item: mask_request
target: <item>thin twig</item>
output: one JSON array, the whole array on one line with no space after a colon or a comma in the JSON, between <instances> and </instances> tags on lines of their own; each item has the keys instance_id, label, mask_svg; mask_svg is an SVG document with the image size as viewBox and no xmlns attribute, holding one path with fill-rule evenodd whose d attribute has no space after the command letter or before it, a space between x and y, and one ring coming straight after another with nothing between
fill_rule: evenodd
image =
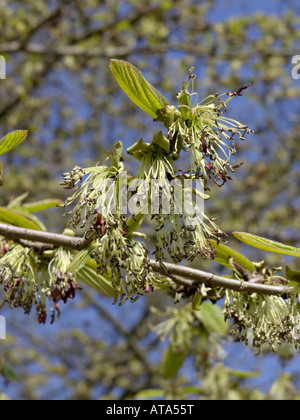
<instances>
[{"instance_id":1,"label":"thin twig","mask_svg":"<svg viewBox=\"0 0 300 420\"><path fill-rule=\"evenodd\" d=\"M166 263L165 265L167 272L155 261L151 259L150 265L154 271L166 275L170 274L173 281L184 286L197 288L197 284L205 284L214 287L220 287L240 292L255 293L269 295L275 295L279 296L291 293L293 288L282 286L277 286L265 285L225 278L221 276L199 270L197 270L187 267Z\"/></svg>"}]
</instances>

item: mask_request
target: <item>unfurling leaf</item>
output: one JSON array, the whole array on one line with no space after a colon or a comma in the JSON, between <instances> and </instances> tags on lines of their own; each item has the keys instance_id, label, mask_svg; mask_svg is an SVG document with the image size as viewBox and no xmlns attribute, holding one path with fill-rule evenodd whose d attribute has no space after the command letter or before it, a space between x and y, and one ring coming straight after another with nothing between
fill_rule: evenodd
<instances>
[{"instance_id":1,"label":"unfurling leaf","mask_svg":"<svg viewBox=\"0 0 300 420\"><path fill-rule=\"evenodd\" d=\"M112 162L112 166L116 167L118 170L120 167L120 166L122 159L123 149L123 145L121 141L120 141L116 143L115 148L113 153L109 152L110 157L111 155Z\"/></svg>"},{"instance_id":2,"label":"unfurling leaf","mask_svg":"<svg viewBox=\"0 0 300 420\"><path fill-rule=\"evenodd\" d=\"M250 272L254 272L255 268L252 262L241 254L227 246L214 240L212 240L208 241L212 244L216 251L215 258L213 259L219 263L227 267L232 268L232 267L229 262L229 259L232 258L240 264L246 269L250 271Z\"/></svg>"},{"instance_id":3,"label":"unfurling leaf","mask_svg":"<svg viewBox=\"0 0 300 420\"><path fill-rule=\"evenodd\" d=\"M286 278L293 284L291 285L299 286L300 282L300 271L298 271L294 270L287 266L286 269Z\"/></svg>"},{"instance_id":4,"label":"unfurling leaf","mask_svg":"<svg viewBox=\"0 0 300 420\"><path fill-rule=\"evenodd\" d=\"M24 203L23 205L28 211L32 213L48 210L54 208L55 208L60 205L64 202L58 199L46 199L37 202L29 203Z\"/></svg>"},{"instance_id":5,"label":"unfurling leaf","mask_svg":"<svg viewBox=\"0 0 300 420\"><path fill-rule=\"evenodd\" d=\"M30 218L25 216L21 213L7 208L0 208L0 223L2 223L19 227L27 229L36 230L40 230L40 225Z\"/></svg>"},{"instance_id":6,"label":"unfurling leaf","mask_svg":"<svg viewBox=\"0 0 300 420\"><path fill-rule=\"evenodd\" d=\"M177 375L178 372L182 366L187 356L187 352L185 351L180 351L182 352L177 351L175 352L172 347L173 346L169 346L164 353L161 365L161 369L162 375L164 379L170 379Z\"/></svg>"},{"instance_id":7,"label":"unfurling leaf","mask_svg":"<svg viewBox=\"0 0 300 420\"><path fill-rule=\"evenodd\" d=\"M20 130L9 133L1 140L0 141L0 155L4 154L8 152L21 143L25 140L28 134L28 131Z\"/></svg>"},{"instance_id":8,"label":"unfurling leaf","mask_svg":"<svg viewBox=\"0 0 300 420\"><path fill-rule=\"evenodd\" d=\"M144 390L137 393L134 398L137 399L145 400L146 399L152 399L156 398L163 397L165 392L163 389L147 389L149 390Z\"/></svg>"},{"instance_id":9,"label":"unfurling leaf","mask_svg":"<svg viewBox=\"0 0 300 420\"><path fill-rule=\"evenodd\" d=\"M298 257L300 257L300 249L287 245L268 239L251 234L242 232L234 232L233 234L236 238L245 243L253 247L269 252Z\"/></svg>"},{"instance_id":10,"label":"unfurling leaf","mask_svg":"<svg viewBox=\"0 0 300 420\"><path fill-rule=\"evenodd\" d=\"M111 69L115 78L119 85L132 101L143 110L154 118L157 118L157 111L168 105L167 100L149 83L145 79L140 71L130 63L120 60L113 59L111 62Z\"/></svg>"},{"instance_id":11,"label":"unfurling leaf","mask_svg":"<svg viewBox=\"0 0 300 420\"><path fill-rule=\"evenodd\" d=\"M205 302L200 306L199 311L199 317L207 330L211 332L216 332L223 335L227 333L229 327L227 322L225 321L223 313L221 308L215 305Z\"/></svg>"},{"instance_id":12,"label":"unfurling leaf","mask_svg":"<svg viewBox=\"0 0 300 420\"><path fill-rule=\"evenodd\" d=\"M115 291L113 286L112 279L107 275L97 273L97 263L93 260L89 259L87 263L77 272L76 276L79 280L95 290L102 295L108 297L115 297ZM84 252L81 257L85 258Z\"/></svg>"}]
</instances>

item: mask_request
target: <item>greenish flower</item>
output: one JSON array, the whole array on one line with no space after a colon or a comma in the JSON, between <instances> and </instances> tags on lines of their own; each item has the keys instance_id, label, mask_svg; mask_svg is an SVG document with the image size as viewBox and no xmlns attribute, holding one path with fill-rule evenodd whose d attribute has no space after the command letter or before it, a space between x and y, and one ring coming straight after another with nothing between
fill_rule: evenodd
<instances>
[{"instance_id":1,"label":"greenish flower","mask_svg":"<svg viewBox=\"0 0 300 420\"><path fill-rule=\"evenodd\" d=\"M45 299L41 294L37 272L37 265L33 254L30 249L26 249L19 245L13 246L0 258L0 284L4 291L4 298L1 307L6 303L12 308L23 308L26 315L31 312L33 306L36 305L39 319L45 318L46 308Z\"/></svg>"},{"instance_id":2,"label":"greenish flower","mask_svg":"<svg viewBox=\"0 0 300 420\"><path fill-rule=\"evenodd\" d=\"M110 274L115 290L115 304L119 299L123 305L129 298L133 302L148 289L153 287L153 282L156 277L148 265L149 259L149 253L142 242L137 241L132 237L128 237L125 230L127 225L125 221L117 223L107 223L105 233L102 237L97 239L96 243L93 247L94 249L91 256L97 263L99 273Z\"/></svg>"},{"instance_id":3,"label":"greenish flower","mask_svg":"<svg viewBox=\"0 0 300 420\"><path fill-rule=\"evenodd\" d=\"M227 290L225 296L225 310L224 308L225 318L233 320L232 333L235 337L236 341L243 341L247 344L251 344L261 350L264 345L270 345L275 352L280 344L288 343L292 343L296 349L300 349L300 343L299 290L295 289L293 295L286 299L276 296L268 296L235 292Z\"/></svg>"},{"instance_id":4,"label":"greenish flower","mask_svg":"<svg viewBox=\"0 0 300 420\"><path fill-rule=\"evenodd\" d=\"M156 235L156 247L155 256L162 266L165 259L165 253L168 253L172 260L177 263L183 260L192 260L199 255L205 258L214 258L214 249L208 240L210 238L221 240L224 234L217 226L215 222L206 216L203 209L203 201L209 198L203 192L201 187L200 191L192 187L191 181L188 186L186 181L182 175L177 175L173 159L158 146L151 146L147 152L141 161L137 174L137 178L147 183L147 189L143 183L137 190L136 196L142 204L146 202L151 211L152 218ZM201 206L192 202L194 197L200 199Z\"/></svg>"},{"instance_id":5,"label":"greenish flower","mask_svg":"<svg viewBox=\"0 0 300 420\"><path fill-rule=\"evenodd\" d=\"M123 303L127 300L135 301L139 295L152 288L155 276L148 264L149 253L143 243L135 240L128 230L127 220L119 208L121 189L119 192L120 176L120 171L124 166L117 164L121 161L120 146L112 156L115 165L110 167L104 166L75 171L64 175L67 185L76 187L73 196L66 201L65 205L75 204L74 208L68 215L72 216L69 224L75 228L80 225L81 229L88 224L87 232L95 241L90 255L97 263L99 273L104 273L111 276L115 291L115 303L119 300ZM145 157L145 167L149 169L151 165L151 153ZM156 167L154 162L153 169L159 171L162 167ZM170 165L167 159L165 164ZM83 173L85 178L81 177Z\"/></svg>"},{"instance_id":6,"label":"greenish flower","mask_svg":"<svg viewBox=\"0 0 300 420\"><path fill-rule=\"evenodd\" d=\"M251 85L244 86L235 93L228 93L224 95L212 94L197 104L194 98L198 96L194 93L194 75L190 74L190 79L189 83L184 83L181 91L178 95L178 103L180 112L174 113L174 122L168 128L168 136L175 158L178 159L178 155L182 149L189 153L191 165L190 172L192 177L204 179L205 184L205 188L208 189L208 180L212 177L217 185L222 186L226 181L231 179L227 170L234 172L239 165L231 165L231 156L236 153L236 145L235 140L237 135L243 141L246 135L252 132L247 126L236 121L225 117L223 112L227 110L227 103L235 96L240 96L242 91ZM192 93L189 92L190 84L192 84ZM227 100L221 99L227 95Z\"/></svg>"},{"instance_id":7,"label":"greenish flower","mask_svg":"<svg viewBox=\"0 0 300 420\"><path fill-rule=\"evenodd\" d=\"M51 306L52 316L52 324L55 320L55 311L60 317L60 301L66 304L70 298L72 301L76 296L76 292L79 288L75 274L69 271L69 267L74 257L74 256L70 251L63 248L60 248L53 259L49 262L48 269L48 280L45 279L44 287L42 291L48 298L51 303L54 302L54 310Z\"/></svg>"},{"instance_id":8,"label":"greenish flower","mask_svg":"<svg viewBox=\"0 0 300 420\"><path fill-rule=\"evenodd\" d=\"M72 260L73 256L71 252L60 248L53 259L49 261L47 258L37 254L29 248L24 248L19 245L12 245L8 251L0 259L0 283L4 292L4 297L1 306L7 303L11 308L23 308L26 315L30 313L35 306L38 318L40 324L46 324L49 302L52 313L52 323L55 319L55 310L60 316L59 305L60 300L66 303L70 299L74 299L78 288L75 274L69 272L68 268ZM47 274L42 268L48 266Z\"/></svg>"},{"instance_id":9,"label":"greenish flower","mask_svg":"<svg viewBox=\"0 0 300 420\"><path fill-rule=\"evenodd\" d=\"M103 204L107 210L116 208L115 201L116 197L114 193L115 182L117 181L119 174L115 167L100 166L86 169L75 169L70 173L64 175L64 183L62 184L65 188L72 189L76 187L73 195L69 198L67 200L63 207L68 206L76 202L77 202L73 210L65 215L72 216L69 222L69 226L76 228L80 225L80 228L84 228L89 221L92 228L95 234L98 230L93 228L97 223L98 210ZM108 217L111 217L108 212Z\"/></svg>"}]
</instances>

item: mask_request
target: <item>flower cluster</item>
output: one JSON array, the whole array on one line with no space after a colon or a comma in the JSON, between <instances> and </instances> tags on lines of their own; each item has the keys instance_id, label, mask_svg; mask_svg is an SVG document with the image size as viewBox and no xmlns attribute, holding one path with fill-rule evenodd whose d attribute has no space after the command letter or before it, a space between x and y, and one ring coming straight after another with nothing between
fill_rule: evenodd
<instances>
[{"instance_id":1,"label":"flower cluster","mask_svg":"<svg viewBox=\"0 0 300 420\"><path fill-rule=\"evenodd\" d=\"M161 215L154 217L154 225L156 232L156 249L155 254L157 261L162 263L165 256L163 251L167 251L173 262L178 263L184 260L192 261L198 256L209 259L213 259L215 254L215 249L207 239L213 237L219 240L224 233L217 226L213 221L207 218L207 222L200 220L198 224L188 225L184 216L170 214L165 216Z\"/></svg>"},{"instance_id":2,"label":"flower cluster","mask_svg":"<svg viewBox=\"0 0 300 420\"><path fill-rule=\"evenodd\" d=\"M132 237L127 236L125 230L127 225L124 219L121 225L121 221L112 221L106 220L106 226L105 233L102 237L97 239L94 249L91 256L97 263L99 273L103 273L111 275L115 291L115 301L120 300L122 305L129 299L133 302L142 294L153 287L153 282L155 279L155 275L151 270L149 266L149 253L143 244Z\"/></svg>"},{"instance_id":3,"label":"flower cluster","mask_svg":"<svg viewBox=\"0 0 300 420\"><path fill-rule=\"evenodd\" d=\"M66 303L69 299L74 299L76 291L78 288L75 276L68 270L72 257L70 253L61 249L57 253L53 260L50 263L47 273L40 273L41 267L50 262L46 260L41 261L40 256L35 254L30 248L24 248L19 245L12 245L0 259L0 283L4 292L4 297L2 304L8 303L11 308L23 308L26 315L30 313L35 306L38 317L39 323L45 324L47 319L47 299L50 304L52 312L52 323L55 319L55 310L60 316L59 305L60 300ZM51 307L54 303L54 308Z\"/></svg>"},{"instance_id":4,"label":"flower cluster","mask_svg":"<svg viewBox=\"0 0 300 420\"><path fill-rule=\"evenodd\" d=\"M168 138L170 142L171 152L175 159L179 159L181 150L183 150L189 153L191 164L190 172L191 177L200 178L204 180L205 188L209 190L208 180L212 178L218 186L222 186L227 180L231 180L228 169L233 172L241 165L232 165L230 161L232 155L236 154L236 146L235 139L237 135L243 141L245 138L246 134L253 133L247 126L236 121L225 117L223 112L227 110L227 104L233 97L241 96L243 91L252 85L243 86L235 92L222 95L217 94L208 96L198 104L193 98L198 96L194 93L194 82L195 76L192 68L189 75L189 83L184 83L181 91L178 95L179 110L172 106L167 106L158 112L158 120L164 123L168 130ZM192 88L191 94L189 90L191 84ZM221 98L226 96L227 100Z\"/></svg>"},{"instance_id":5,"label":"flower cluster","mask_svg":"<svg viewBox=\"0 0 300 420\"><path fill-rule=\"evenodd\" d=\"M77 201L75 208L65 215L72 216L69 222L69 226L76 228L80 225L80 228L84 228L88 222L92 220L91 226L94 226L97 222L98 215L97 210L104 204L105 204L108 210L114 208L112 202L115 198L114 194L109 189L113 187L113 182L117 180L118 172L115 167L100 166L98 167L84 169L77 167L70 173L63 174L64 181L62 185L64 189L75 189L73 195L69 198L63 206L68 206ZM103 197L107 202L103 204Z\"/></svg>"},{"instance_id":6,"label":"flower cluster","mask_svg":"<svg viewBox=\"0 0 300 420\"><path fill-rule=\"evenodd\" d=\"M290 343L294 345L296 349L300 349L300 320L299 315L300 303L299 305L300 290L295 289L293 295L286 299L275 296L266 296L255 294L240 293L227 290L225 297L225 318L233 320L232 333L238 342L242 341L255 347L261 350L262 346L266 344L270 345L275 351L280 344L286 343Z\"/></svg>"},{"instance_id":7,"label":"flower cluster","mask_svg":"<svg viewBox=\"0 0 300 420\"><path fill-rule=\"evenodd\" d=\"M189 75L189 83L184 84L182 90L178 95L178 108L167 105L157 112L157 120L163 123L169 132L166 138L162 131L154 135L152 143L146 143L141 139L126 151L141 163L133 180L137 183L135 194L126 192L127 201L133 200L135 204L133 219L143 219L145 207L150 208L156 237L156 249L154 253L157 261L164 267L165 253L176 263L186 260L192 261L199 255L205 258L214 258L215 250L208 239L213 238L218 241L224 241L225 233L216 225L216 219L211 219L204 213L203 202L210 197L204 192L209 189L208 182L211 177L221 187L230 177L227 170L233 171L238 167L231 164L230 157L236 152L235 143L236 134L242 141L251 130L246 126L224 116L222 110L227 110L227 104L232 97L240 96L244 90L250 86L244 86L233 94L227 93L228 100L223 100L221 95L213 95L198 104L194 99L194 76L192 68ZM122 154L122 143L118 142L111 156L112 165L85 169L76 167L71 173L64 174L63 188L74 189L74 194L66 201L65 205L75 204L73 210L66 214L71 216L70 225L74 228L87 226L86 235L96 241L92 256L96 260L99 272L111 273L116 293L116 299L132 299L151 287L154 277L147 263L149 253L142 242L135 240L132 232L128 232L128 222L125 218L120 204L122 196L121 190L116 191L114 184L121 184L121 172L124 168ZM187 171L176 170L176 161L181 157L181 152L188 152L190 157L190 166ZM188 199L188 205L178 209L177 202L178 194ZM174 186L177 181L183 186L178 192ZM201 189L194 187L197 182L201 184ZM153 197L156 197L155 207L153 211ZM190 181L190 185L186 186L185 181ZM188 91L192 84L192 94ZM152 181L157 181L154 187Z\"/></svg>"},{"instance_id":8,"label":"flower cluster","mask_svg":"<svg viewBox=\"0 0 300 420\"><path fill-rule=\"evenodd\" d=\"M157 207L152 215L156 237L156 248L155 255L157 260L163 265L166 250L173 261L177 263L183 260L192 260L199 255L205 258L214 258L214 249L207 239L214 238L219 241L226 235L219 229L214 220L208 218L202 208L203 200L210 198L203 192L202 184L200 190L184 184L187 180L181 175L176 175L174 161L165 150L156 144L156 137L147 151L144 145L140 142L129 151L134 154L143 151L144 155L140 157L141 163L137 172L137 178L150 184L152 180L159 181L145 190L144 184L140 185L136 194L140 201L153 209L152 197L156 197ZM194 202L193 197L200 199L201 207ZM177 183L181 186L176 190ZM178 203L182 206L178 210Z\"/></svg>"},{"instance_id":9,"label":"flower cluster","mask_svg":"<svg viewBox=\"0 0 300 420\"><path fill-rule=\"evenodd\" d=\"M10 251L6 251L0 260L0 284L3 288L5 296L1 305L8 303L11 308L23 308L26 314L30 313L33 305L36 303L40 304L39 288L36 279L36 274L33 265L33 261L30 255L30 251L20 246L14 246Z\"/></svg>"},{"instance_id":10,"label":"flower cluster","mask_svg":"<svg viewBox=\"0 0 300 420\"><path fill-rule=\"evenodd\" d=\"M184 83L181 91L178 95L178 108L168 105L158 111L158 121L162 122L168 130L168 138L164 137L162 132L155 135L151 145L145 143L141 140L127 151L142 163L137 172L137 177L149 182L154 179L162 183L166 180L176 180L182 182L189 179L192 183L201 180L204 192L209 189L208 181L212 177L218 186L222 186L227 180L231 179L227 170L235 171L240 165L232 165L230 161L231 155L236 153L235 139L237 135L243 141L246 134L253 132L248 127L224 116L222 111L227 109L227 104L233 97L241 95L250 85L242 87L234 93L226 93L227 101L223 100L221 95L211 95L198 104L195 100L194 85L195 76L192 68L189 74L189 83ZM202 209L195 209L195 215L191 224L191 218L183 208L181 213L176 212L176 204L172 191L167 192L162 184L155 193L156 196L160 196L161 202L159 210L153 215L154 227L156 234L156 258L162 265L164 258L164 252L167 251L172 260L177 263L183 260L192 260L198 255L207 258L214 258L214 250L208 239L213 238L219 241L224 239L225 234L219 229L214 220L207 217ZM190 153L190 168L186 171L176 171L175 163L181 156L182 151ZM191 187L190 196L190 203L197 194L201 195L202 201L210 198L206 195ZM170 203L170 211L166 214L164 207L165 202ZM144 190L141 186L137 193L144 198ZM184 196L189 190L185 187L182 192ZM192 84L192 93L188 91Z\"/></svg>"},{"instance_id":11,"label":"flower cluster","mask_svg":"<svg viewBox=\"0 0 300 420\"><path fill-rule=\"evenodd\" d=\"M55 256L50 262L48 266L48 284L46 288L44 287L42 291L49 299L49 301L54 303L54 310L51 306L52 316L52 323L54 322L56 312L60 317L60 300L65 304L70 300L74 300L76 296L76 292L79 288L75 274L69 269L73 258L73 256L71 252L60 247Z\"/></svg>"},{"instance_id":12,"label":"flower cluster","mask_svg":"<svg viewBox=\"0 0 300 420\"><path fill-rule=\"evenodd\" d=\"M119 206L121 192L116 186L120 181L120 174L122 158L120 152L120 144L118 143L113 154L111 154L113 166L104 166L79 170L75 168L73 172L64 175L64 181L63 186L70 189L75 187L75 192L67 201L65 205L75 204L74 209L65 215L71 215L70 225L75 228L79 227L83 228L89 223L86 235L94 239L93 249L90 255L97 263L98 273L107 274L111 277L115 292L115 301L120 300L122 304L127 300L135 301L139 295L152 288L155 276L148 264L149 258L149 253L142 242L136 240L128 229L127 221Z\"/></svg>"}]
</instances>

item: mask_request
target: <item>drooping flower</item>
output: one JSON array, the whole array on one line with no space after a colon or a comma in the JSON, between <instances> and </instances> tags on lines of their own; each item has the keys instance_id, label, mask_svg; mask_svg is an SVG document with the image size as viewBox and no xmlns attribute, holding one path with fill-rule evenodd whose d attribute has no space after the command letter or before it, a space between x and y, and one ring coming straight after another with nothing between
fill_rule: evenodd
<instances>
[{"instance_id":1,"label":"drooping flower","mask_svg":"<svg viewBox=\"0 0 300 420\"><path fill-rule=\"evenodd\" d=\"M29 248L24 248L19 245L11 245L10 249L0 258L0 285L4 291L4 296L1 306L7 304L12 308L22 308L26 314L30 314L35 307L39 323L46 324L48 308L50 305L52 313L52 323L55 319L55 310L60 316L59 305L60 301L66 303L70 299L74 299L78 288L75 274L68 270L73 257L72 253L61 248L57 252L54 258L49 261ZM41 268L49 264L47 273Z\"/></svg>"},{"instance_id":2,"label":"drooping flower","mask_svg":"<svg viewBox=\"0 0 300 420\"><path fill-rule=\"evenodd\" d=\"M65 215L72 216L69 222L69 226L75 228L79 227L83 229L92 218L93 222L90 226L97 224L97 219L98 211L102 203L102 198L104 198L107 209L114 209L115 207L114 201L116 196L113 193L114 184L118 176L118 170L114 167L101 166L97 167L82 169L75 168L72 172L64 175L64 181L62 184L64 188L69 189L75 188L73 195L68 199L64 205L64 207L76 203L74 209Z\"/></svg>"},{"instance_id":3,"label":"drooping flower","mask_svg":"<svg viewBox=\"0 0 300 420\"><path fill-rule=\"evenodd\" d=\"M73 196L66 201L65 205L75 204L74 210L66 214L72 216L69 224L73 227L87 227L86 231L94 240L93 249L89 255L97 262L98 273L104 273L110 276L115 289L115 303L118 299L122 303L129 299L133 301L147 289L151 288L155 276L148 264L149 253L142 241L136 240L128 230L127 220L120 207L120 195L122 191L120 187L120 174L122 169L120 147L116 146L115 153L111 154L113 166L104 166L80 170L79 174L85 173L85 178L78 176L78 170L64 176L68 186L75 188ZM148 166L149 155L145 160L145 165Z\"/></svg>"},{"instance_id":4,"label":"drooping flower","mask_svg":"<svg viewBox=\"0 0 300 420\"><path fill-rule=\"evenodd\" d=\"M56 312L60 317L60 302L67 303L69 299L72 300L76 298L76 292L79 288L77 281L76 276L69 268L74 257L70 251L63 248L60 248L53 259L49 262L48 269L48 274L49 278L47 287L42 290L48 297L51 304L54 303L54 308L51 307L52 313L52 324L54 321Z\"/></svg>"},{"instance_id":5,"label":"drooping flower","mask_svg":"<svg viewBox=\"0 0 300 420\"><path fill-rule=\"evenodd\" d=\"M280 344L292 343L296 349L300 348L299 292L299 288L295 288L294 292L286 299L276 296L268 296L253 294L236 292L227 290L225 296L225 309L224 307L225 318L234 320L231 332L239 343L242 341L255 347L261 350L264 345L270 345L275 352Z\"/></svg>"},{"instance_id":6,"label":"drooping flower","mask_svg":"<svg viewBox=\"0 0 300 420\"><path fill-rule=\"evenodd\" d=\"M4 298L2 303L2 307L6 302L12 308L23 308L26 314L29 314L36 301L39 300L39 289L35 271L32 264L31 253L30 249L24 249L21 245L12 246L10 251L6 252L0 259L0 284L3 288L4 292Z\"/></svg>"},{"instance_id":7,"label":"drooping flower","mask_svg":"<svg viewBox=\"0 0 300 420\"><path fill-rule=\"evenodd\" d=\"M191 165L190 172L192 177L204 179L205 188L208 189L208 180L213 178L217 185L222 186L226 181L231 179L228 171L234 172L239 165L231 165L231 156L236 154L236 137L238 136L241 141L245 139L246 134L253 133L247 126L236 121L225 117L223 112L227 110L227 104L233 97L242 95L242 91L248 88L250 85L244 86L232 93L210 95L198 104L194 98L198 96L194 93L194 80L195 76L190 72L189 79L189 83L184 83L181 91L178 95L178 103L179 111L174 111L173 107L165 107L165 109L160 111L158 120L164 122L160 115L164 115L165 123L168 130L168 135L173 155L177 160L182 150L189 153ZM166 117L170 112L172 119L167 120ZM191 84L192 87L191 93L189 90ZM221 98L227 97L227 100Z\"/></svg>"}]
</instances>

